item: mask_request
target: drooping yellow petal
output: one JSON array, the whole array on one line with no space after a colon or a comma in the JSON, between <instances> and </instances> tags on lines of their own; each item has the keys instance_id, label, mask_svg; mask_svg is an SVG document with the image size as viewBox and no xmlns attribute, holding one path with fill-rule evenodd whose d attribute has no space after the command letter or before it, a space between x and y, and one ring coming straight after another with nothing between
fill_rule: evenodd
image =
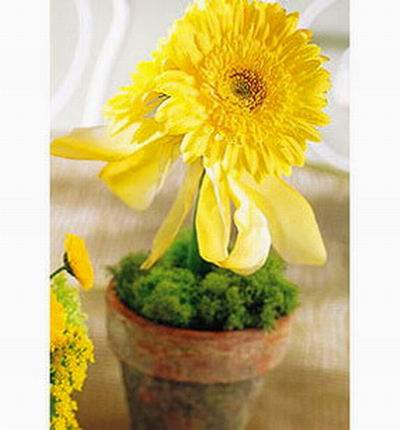
<instances>
[{"instance_id":1,"label":"drooping yellow petal","mask_svg":"<svg viewBox=\"0 0 400 430\"><path fill-rule=\"evenodd\" d=\"M324 245L313 210L304 197L281 179L271 176L260 184L256 184L251 178L246 177L244 181L247 185L247 191L250 196L267 217L271 233L273 245L280 255L288 262L294 264L298 264L321 265L325 263L327 257Z\"/></svg>"},{"instance_id":2,"label":"drooping yellow petal","mask_svg":"<svg viewBox=\"0 0 400 430\"><path fill-rule=\"evenodd\" d=\"M131 143L132 139L132 131L126 131L114 137L111 137L106 127L102 126L88 128L81 128L75 129L68 135L56 138L51 142L51 155L72 159L87 160L91 160L112 161L119 160L129 155L136 147Z\"/></svg>"},{"instance_id":3,"label":"drooping yellow petal","mask_svg":"<svg viewBox=\"0 0 400 430\"><path fill-rule=\"evenodd\" d=\"M169 213L163 222L154 239L150 255L142 265L141 269L148 269L164 254L175 238L186 217L193 205L202 173L203 173L203 168L200 162L198 162L188 166L184 180L177 197Z\"/></svg>"},{"instance_id":4,"label":"drooping yellow petal","mask_svg":"<svg viewBox=\"0 0 400 430\"><path fill-rule=\"evenodd\" d=\"M228 247L231 227L230 204L229 196L227 186L224 178L220 175L218 167L207 169L202 183L200 191L196 217L195 221L200 255L204 260L215 263L226 259L228 255Z\"/></svg>"},{"instance_id":5,"label":"drooping yellow petal","mask_svg":"<svg viewBox=\"0 0 400 430\"><path fill-rule=\"evenodd\" d=\"M150 205L157 192L162 186L171 165L178 156L180 139L179 137L163 136L137 147L130 156L120 161L110 163L100 172L100 177L115 194L129 206L138 210L144 210Z\"/></svg>"},{"instance_id":6,"label":"drooping yellow petal","mask_svg":"<svg viewBox=\"0 0 400 430\"><path fill-rule=\"evenodd\" d=\"M236 209L234 216L234 220L238 233L234 246L228 257L223 261L216 263L220 266L233 271L241 275L246 276L253 273L263 266L268 256L271 245L271 240L268 228L268 224L264 214L260 211L252 200L233 178L228 178L229 186Z\"/></svg>"}]
</instances>

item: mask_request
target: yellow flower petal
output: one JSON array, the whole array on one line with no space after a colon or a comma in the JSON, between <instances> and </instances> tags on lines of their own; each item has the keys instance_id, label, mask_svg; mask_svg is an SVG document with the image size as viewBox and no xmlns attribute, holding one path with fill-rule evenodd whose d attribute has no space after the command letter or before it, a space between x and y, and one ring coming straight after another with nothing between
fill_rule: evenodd
<instances>
[{"instance_id":1,"label":"yellow flower petal","mask_svg":"<svg viewBox=\"0 0 400 430\"><path fill-rule=\"evenodd\" d=\"M203 259L242 275L249 275L259 269L266 261L271 244L267 221L264 215L250 199L236 181L230 176L227 181L215 165L212 169L208 169L202 185L196 219L196 224L199 246L199 252ZM233 249L229 254L228 249L231 228L230 205L230 194L237 209L234 214L234 220L238 233Z\"/></svg>"},{"instance_id":2,"label":"yellow flower petal","mask_svg":"<svg viewBox=\"0 0 400 430\"><path fill-rule=\"evenodd\" d=\"M164 132L163 125L157 122L152 116L148 118L144 118L137 126L133 135L133 139L136 144L145 143L151 140L155 140L155 139L160 137L165 134Z\"/></svg>"},{"instance_id":3,"label":"yellow flower petal","mask_svg":"<svg viewBox=\"0 0 400 430\"><path fill-rule=\"evenodd\" d=\"M114 137L110 136L105 126L88 128L81 128L75 129L68 135L56 138L51 142L51 155L72 159L89 160L115 161L123 158L130 154L136 147L131 143L132 135L132 131L126 131Z\"/></svg>"},{"instance_id":4,"label":"yellow flower petal","mask_svg":"<svg viewBox=\"0 0 400 430\"><path fill-rule=\"evenodd\" d=\"M321 265L325 263L327 257L325 249L314 213L311 207L302 195L282 180L271 176L266 179L262 184L257 184L248 177L244 180L250 187L246 189L248 193L267 217L271 233L273 245L280 255L289 263L298 264Z\"/></svg>"},{"instance_id":5,"label":"yellow flower petal","mask_svg":"<svg viewBox=\"0 0 400 430\"><path fill-rule=\"evenodd\" d=\"M155 118L158 121L165 124L166 131L170 134L176 135L185 133L195 129L203 124L203 123L206 118L205 108L201 104L197 103L195 99L191 98L176 97L174 98L170 98L163 102L157 110Z\"/></svg>"},{"instance_id":6,"label":"yellow flower petal","mask_svg":"<svg viewBox=\"0 0 400 430\"><path fill-rule=\"evenodd\" d=\"M182 71L176 70L170 70L161 74L156 80L156 85L155 90L160 93L165 94L169 96L175 96L180 97L185 99L188 97L196 97L199 95L199 91L196 87L194 77Z\"/></svg>"},{"instance_id":7,"label":"yellow flower petal","mask_svg":"<svg viewBox=\"0 0 400 430\"><path fill-rule=\"evenodd\" d=\"M200 255L204 260L215 263L225 260L228 256L228 247L231 227L230 203L227 185L224 179L220 174L218 166L207 170L202 183L200 191L195 224L196 222L197 235Z\"/></svg>"},{"instance_id":8,"label":"yellow flower petal","mask_svg":"<svg viewBox=\"0 0 400 430\"><path fill-rule=\"evenodd\" d=\"M263 266L268 256L271 244L271 240L268 228L268 224L264 215L257 207L245 192L233 178L227 178L235 205L237 208L234 215L234 220L238 233L234 246L228 258L222 262L216 263L220 266L233 271L241 275L246 276L253 273Z\"/></svg>"},{"instance_id":9,"label":"yellow flower petal","mask_svg":"<svg viewBox=\"0 0 400 430\"><path fill-rule=\"evenodd\" d=\"M65 238L64 245L68 272L76 278L85 289L90 289L93 287L94 279L94 273L89 254L84 241L79 236L72 234L67 234Z\"/></svg>"},{"instance_id":10,"label":"yellow flower petal","mask_svg":"<svg viewBox=\"0 0 400 430\"><path fill-rule=\"evenodd\" d=\"M180 189L177 197L169 213L163 222L154 239L151 253L144 263L142 265L141 269L148 269L164 254L175 238L186 217L193 205L198 188L199 183L203 170L200 162L198 162L188 166L182 187Z\"/></svg>"},{"instance_id":11,"label":"yellow flower petal","mask_svg":"<svg viewBox=\"0 0 400 430\"><path fill-rule=\"evenodd\" d=\"M162 57L158 51L152 54L152 60L140 62L137 66L135 71L132 75L132 84L122 88L120 92L109 100L104 107L104 114L106 118L110 120L110 128L113 135L122 131L131 126L142 119L160 104L162 100L154 90L155 79L161 72Z\"/></svg>"},{"instance_id":12,"label":"yellow flower petal","mask_svg":"<svg viewBox=\"0 0 400 430\"><path fill-rule=\"evenodd\" d=\"M181 151L183 155L183 160L189 163L198 158L203 154L208 145L214 131L211 127L204 127L196 130L185 135L182 141L181 147Z\"/></svg>"},{"instance_id":13,"label":"yellow flower petal","mask_svg":"<svg viewBox=\"0 0 400 430\"><path fill-rule=\"evenodd\" d=\"M171 165L178 156L180 138L168 136L164 136L137 147L135 151L128 157L120 161L110 163L100 172L100 177L115 194L129 206L138 210L144 210L150 205L159 189L161 188Z\"/></svg>"}]
</instances>

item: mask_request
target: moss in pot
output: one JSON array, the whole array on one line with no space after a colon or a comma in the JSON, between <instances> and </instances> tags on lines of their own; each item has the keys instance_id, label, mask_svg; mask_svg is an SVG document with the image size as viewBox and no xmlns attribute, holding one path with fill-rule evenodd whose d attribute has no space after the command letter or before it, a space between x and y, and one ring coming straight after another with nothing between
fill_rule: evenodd
<instances>
[{"instance_id":1,"label":"moss in pot","mask_svg":"<svg viewBox=\"0 0 400 430\"><path fill-rule=\"evenodd\" d=\"M132 429L183 429L205 430L244 429L249 419L252 405L262 387L265 373L281 361L286 351L290 326L290 316L299 304L298 288L284 277L285 263L276 253L271 252L264 266L252 275L245 277L203 262L203 268L195 274L191 269L192 260L190 251L192 232L186 230L152 270L144 271L140 269L146 254L132 254L122 259L120 263L110 269L113 279L108 292L108 328L111 345L120 361L131 415Z\"/></svg>"}]
</instances>

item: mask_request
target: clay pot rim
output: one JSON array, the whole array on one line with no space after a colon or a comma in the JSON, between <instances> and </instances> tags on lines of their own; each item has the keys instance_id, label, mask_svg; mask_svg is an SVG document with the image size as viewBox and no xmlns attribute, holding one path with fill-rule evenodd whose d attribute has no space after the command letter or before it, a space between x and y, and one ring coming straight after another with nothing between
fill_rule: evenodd
<instances>
[{"instance_id":1,"label":"clay pot rim","mask_svg":"<svg viewBox=\"0 0 400 430\"><path fill-rule=\"evenodd\" d=\"M116 294L116 287L115 280L111 279L106 292L106 299L109 306L113 308L116 312L121 314L127 319L136 324L149 329L164 333L166 335L173 335L177 337L183 337L215 340L216 338L231 339L236 338L237 342L241 337L248 339L252 335L256 337L260 336L273 337L285 326L289 325L294 315L289 315L282 317L277 321L274 329L270 331L256 328L249 328L238 330L221 330L217 331L192 329L186 328L174 327L154 322L142 316L125 305Z\"/></svg>"}]
</instances>

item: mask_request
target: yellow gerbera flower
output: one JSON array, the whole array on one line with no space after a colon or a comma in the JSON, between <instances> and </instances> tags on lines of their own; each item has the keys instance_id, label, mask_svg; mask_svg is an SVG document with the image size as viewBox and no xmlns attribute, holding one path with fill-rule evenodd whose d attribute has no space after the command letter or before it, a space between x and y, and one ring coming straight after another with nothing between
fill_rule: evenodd
<instances>
[{"instance_id":1,"label":"yellow gerbera flower","mask_svg":"<svg viewBox=\"0 0 400 430\"><path fill-rule=\"evenodd\" d=\"M51 290L50 303L50 337L52 349L56 345L62 343L64 336L66 318L62 304L58 301L55 293Z\"/></svg>"},{"instance_id":2,"label":"yellow gerbera flower","mask_svg":"<svg viewBox=\"0 0 400 430\"><path fill-rule=\"evenodd\" d=\"M94 278L94 272L85 243L81 238L76 235L70 233L65 236L64 246L65 252L64 258L67 271L79 281L83 288L88 289L93 288Z\"/></svg>"},{"instance_id":3,"label":"yellow gerbera flower","mask_svg":"<svg viewBox=\"0 0 400 430\"><path fill-rule=\"evenodd\" d=\"M148 268L162 255L171 243L192 206L199 186L200 190L195 222L200 254L203 259L241 274L251 274L265 263L272 242L279 253L291 263L322 264L327 256L312 209L300 194L280 179L283 174L289 175L293 166L303 166L307 141L319 142L320 136L316 127L328 124L328 116L321 111L326 105L325 93L329 88L329 74L322 66L326 58L321 55L319 47L311 43L311 31L297 28L298 13L288 14L280 5L247 0L205 0L191 5L182 19L176 21L168 38L162 42L150 61L141 63L133 77L133 83L108 102L104 112L110 122L108 128L79 129L52 142L52 154L68 158L103 160L109 162L99 175L110 189L132 208L141 209L148 207L161 186L172 163L181 155L188 168L184 183L170 212L156 236L151 254L143 267ZM231 230L231 202L234 207L233 219L238 233L230 252Z\"/></svg>"}]
</instances>

